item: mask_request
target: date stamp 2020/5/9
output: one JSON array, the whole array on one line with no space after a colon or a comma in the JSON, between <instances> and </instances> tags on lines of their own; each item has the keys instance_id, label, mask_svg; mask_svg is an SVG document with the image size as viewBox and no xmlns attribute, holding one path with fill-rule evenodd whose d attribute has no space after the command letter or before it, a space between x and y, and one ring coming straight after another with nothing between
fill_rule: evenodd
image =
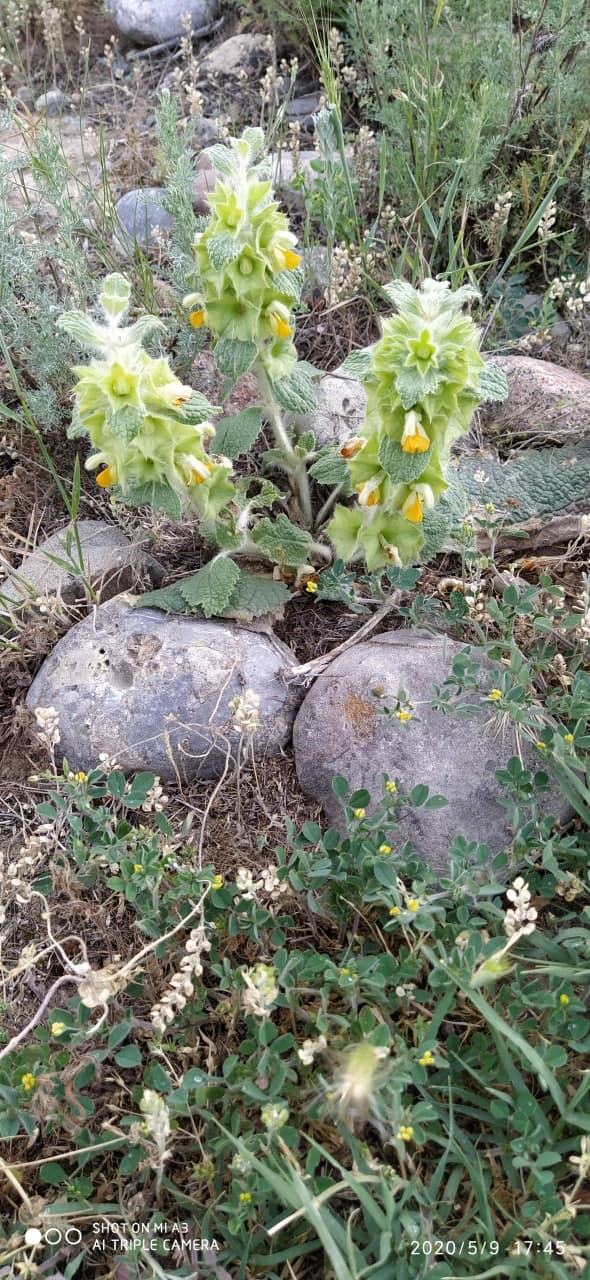
<instances>
[{"instance_id":1,"label":"date stamp 2020/5/9","mask_svg":"<svg viewBox=\"0 0 590 1280\"><path fill-rule=\"evenodd\" d=\"M498 1240L481 1241L466 1239L460 1241L436 1239L432 1240L410 1240L410 1256L435 1256L440 1258L466 1256L483 1258L487 1257L499 1257L501 1246ZM557 1256L563 1255L565 1251L565 1243L559 1240L541 1241L519 1238L513 1242L508 1251L512 1255L533 1255L540 1252Z\"/></svg>"}]
</instances>

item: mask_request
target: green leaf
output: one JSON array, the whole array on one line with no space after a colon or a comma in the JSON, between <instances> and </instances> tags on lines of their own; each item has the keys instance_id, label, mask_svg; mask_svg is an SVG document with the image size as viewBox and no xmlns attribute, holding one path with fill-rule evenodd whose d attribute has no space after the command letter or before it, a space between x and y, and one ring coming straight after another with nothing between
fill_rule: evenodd
<instances>
[{"instance_id":1,"label":"green leaf","mask_svg":"<svg viewBox=\"0 0 590 1280\"><path fill-rule=\"evenodd\" d=\"M304 280L304 273L301 267L276 273L273 279L273 287L277 292L291 299L299 299L301 294Z\"/></svg>"},{"instance_id":2,"label":"green leaf","mask_svg":"<svg viewBox=\"0 0 590 1280\"><path fill-rule=\"evenodd\" d=\"M349 469L346 461L341 455L338 449L332 446L322 448L313 464L309 469L309 473L319 484L333 486L345 483L349 476Z\"/></svg>"},{"instance_id":3,"label":"green leaf","mask_svg":"<svg viewBox=\"0 0 590 1280\"><path fill-rule=\"evenodd\" d=\"M187 613L187 605L177 582L167 587L145 593L134 603L133 608L146 607L151 607L160 609L166 612L177 613Z\"/></svg>"},{"instance_id":4,"label":"green leaf","mask_svg":"<svg viewBox=\"0 0 590 1280\"><path fill-rule=\"evenodd\" d=\"M195 574L179 583L182 595L192 610L195 606L202 611L206 617L220 614L228 605L240 576L240 569L231 559L224 557L217 557Z\"/></svg>"},{"instance_id":5,"label":"green leaf","mask_svg":"<svg viewBox=\"0 0 590 1280\"><path fill-rule=\"evenodd\" d=\"M339 371L355 378L363 382L370 371L371 365L372 347L351 351L340 367Z\"/></svg>"},{"instance_id":6,"label":"green leaf","mask_svg":"<svg viewBox=\"0 0 590 1280\"><path fill-rule=\"evenodd\" d=\"M112 273L105 278L99 297L100 304L107 317L114 319L120 319L127 309L131 294L131 283L120 273Z\"/></svg>"},{"instance_id":7,"label":"green leaf","mask_svg":"<svg viewBox=\"0 0 590 1280\"><path fill-rule=\"evenodd\" d=\"M183 420L195 425L199 425L212 417L221 411L221 406L213 406L204 395L197 391L193 391L189 399L183 406L179 415Z\"/></svg>"},{"instance_id":8,"label":"green leaf","mask_svg":"<svg viewBox=\"0 0 590 1280\"><path fill-rule=\"evenodd\" d=\"M82 438L88 434L87 429L81 420L77 401L75 400L72 407L72 412L71 421L66 430L67 437L70 439Z\"/></svg>"},{"instance_id":9,"label":"green leaf","mask_svg":"<svg viewBox=\"0 0 590 1280\"><path fill-rule=\"evenodd\" d=\"M125 407L108 415L108 426L113 435L117 438L124 441L129 441L136 435L144 420L144 415L141 410L130 406Z\"/></svg>"},{"instance_id":10,"label":"green leaf","mask_svg":"<svg viewBox=\"0 0 590 1280\"><path fill-rule=\"evenodd\" d=\"M266 517L262 518L253 529L252 537L254 541L274 562L288 566L297 566L306 562L312 542L310 535L293 524L282 512L274 521Z\"/></svg>"},{"instance_id":11,"label":"green leaf","mask_svg":"<svg viewBox=\"0 0 590 1280\"><path fill-rule=\"evenodd\" d=\"M59 317L56 323L58 327L68 333L80 346L96 350L101 348L104 336L105 330L100 328L85 312L74 311L66 313Z\"/></svg>"},{"instance_id":12,"label":"green leaf","mask_svg":"<svg viewBox=\"0 0 590 1280\"><path fill-rule=\"evenodd\" d=\"M401 370L396 379L396 388L405 409L410 409L425 396L435 393L443 379L436 369L429 369L423 377L413 368Z\"/></svg>"},{"instance_id":13,"label":"green leaf","mask_svg":"<svg viewBox=\"0 0 590 1280\"><path fill-rule=\"evenodd\" d=\"M257 354L257 347L255 343L248 341L240 341L236 339L219 339L214 348L215 361L220 372L226 376L235 380L249 369Z\"/></svg>"},{"instance_id":14,"label":"green leaf","mask_svg":"<svg viewBox=\"0 0 590 1280\"><path fill-rule=\"evenodd\" d=\"M311 413L317 408L317 391L314 381L315 369L306 362L298 362L286 377L273 384L273 391L280 406L286 410L298 413Z\"/></svg>"},{"instance_id":15,"label":"green leaf","mask_svg":"<svg viewBox=\"0 0 590 1280\"><path fill-rule=\"evenodd\" d=\"M258 126L249 126L242 131L240 141L247 144L253 159L263 150L265 143L265 137L264 130Z\"/></svg>"},{"instance_id":16,"label":"green leaf","mask_svg":"<svg viewBox=\"0 0 590 1280\"><path fill-rule=\"evenodd\" d=\"M140 1066L142 1062L142 1056L139 1049L136 1045L130 1044L123 1047L115 1056L115 1061L119 1067L127 1069Z\"/></svg>"},{"instance_id":17,"label":"green leaf","mask_svg":"<svg viewBox=\"0 0 590 1280\"><path fill-rule=\"evenodd\" d=\"M268 614L274 614L284 606L290 598L290 593L285 584L267 575L262 575L241 571L237 585L231 598L230 603L222 616L231 616L246 620Z\"/></svg>"},{"instance_id":18,"label":"green leaf","mask_svg":"<svg viewBox=\"0 0 590 1280\"><path fill-rule=\"evenodd\" d=\"M403 450L399 442L383 437L379 447L379 462L389 477L396 483L411 483L419 478L428 466L432 450L431 448L422 453L408 453Z\"/></svg>"},{"instance_id":19,"label":"green leaf","mask_svg":"<svg viewBox=\"0 0 590 1280\"><path fill-rule=\"evenodd\" d=\"M260 431L262 423L262 415L260 407L250 407L231 417L223 419L217 423L214 444L216 453L223 455L234 460L242 454L247 453L254 443Z\"/></svg>"},{"instance_id":20,"label":"green leaf","mask_svg":"<svg viewBox=\"0 0 590 1280\"><path fill-rule=\"evenodd\" d=\"M502 401L507 398L509 389L506 376L501 368L492 362L487 362L485 367L479 374L479 395L481 400L489 402L494 401Z\"/></svg>"},{"instance_id":21,"label":"green leaf","mask_svg":"<svg viewBox=\"0 0 590 1280\"><path fill-rule=\"evenodd\" d=\"M334 565L323 570L319 575L316 599L321 600L340 602L345 603L352 612L359 613L367 613L366 608L356 600L355 591L355 581L354 574L344 572L344 565L342 561L337 561Z\"/></svg>"},{"instance_id":22,"label":"green leaf","mask_svg":"<svg viewBox=\"0 0 590 1280\"><path fill-rule=\"evenodd\" d=\"M241 249L241 242L228 233L213 236L206 241L208 255L213 266L217 270L222 270L225 266L233 261L240 255Z\"/></svg>"},{"instance_id":23,"label":"green leaf","mask_svg":"<svg viewBox=\"0 0 590 1280\"><path fill-rule=\"evenodd\" d=\"M51 1162L40 1167L39 1172L39 1177L42 1182L52 1186L57 1186L67 1181L69 1176L67 1172L62 1165L57 1162Z\"/></svg>"},{"instance_id":24,"label":"green leaf","mask_svg":"<svg viewBox=\"0 0 590 1280\"><path fill-rule=\"evenodd\" d=\"M116 1024L111 1028L108 1039L108 1045L109 1049L115 1048L127 1038L131 1029L132 1025L130 1018Z\"/></svg>"},{"instance_id":25,"label":"green leaf","mask_svg":"<svg viewBox=\"0 0 590 1280\"><path fill-rule=\"evenodd\" d=\"M179 519L181 512L181 503L178 496L171 487L164 483L154 482L149 482L144 484L132 487L124 492L124 500L127 505L134 506L151 506L153 510L164 509L172 520Z\"/></svg>"},{"instance_id":26,"label":"green leaf","mask_svg":"<svg viewBox=\"0 0 590 1280\"><path fill-rule=\"evenodd\" d=\"M213 167L217 173L225 177L232 177L236 175L239 167L239 160L229 148L222 144L218 143L211 146L205 149L205 153L209 158Z\"/></svg>"}]
</instances>

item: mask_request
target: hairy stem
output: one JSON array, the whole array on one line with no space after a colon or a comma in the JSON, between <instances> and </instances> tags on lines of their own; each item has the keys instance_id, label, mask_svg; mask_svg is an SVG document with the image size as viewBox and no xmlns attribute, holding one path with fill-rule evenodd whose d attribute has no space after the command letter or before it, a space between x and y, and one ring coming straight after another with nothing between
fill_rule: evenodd
<instances>
[{"instance_id":1,"label":"hairy stem","mask_svg":"<svg viewBox=\"0 0 590 1280\"><path fill-rule=\"evenodd\" d=\"M291 487L297 498L305 525L310 529L313 522L313 514L309 481L304 461L298 458L283 421L282 416L274 398L271 385L264 369L258 363L255 368L263 398L264 409L272 428L277 446L283 454Z\"/></svg>"}]
</instances>

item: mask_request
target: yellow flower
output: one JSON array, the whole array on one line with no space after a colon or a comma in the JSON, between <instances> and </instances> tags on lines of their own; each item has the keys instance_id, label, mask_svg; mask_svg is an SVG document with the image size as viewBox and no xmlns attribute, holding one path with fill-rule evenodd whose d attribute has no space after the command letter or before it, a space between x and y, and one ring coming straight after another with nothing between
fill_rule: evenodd
<instances>
[{"instance_id":1,"label":"yellow flower","mask_svg":"<svg viewBox=\"0 0 590 1280\"><path fill-rule=\"evenodd\" d=\"M562 993L559 998L560 1004L565 1007L569 1004L570 997L566 993Z\"/></svg>"},{"instance_id":2,"label":"yellow flower","mask_svg":"<svg viewBox=\"0 0 590 1280\"><path fill-rule=\"evenodd\" d=\"M541 750L543 750L547 749L547 744L542 740L538 740L536 743L537 748Z\"/></svg>"},{"instance_id":3,"label":"yellow flower","mask_svg":"<svg viewBox=\"0 0 590 1280\"><path fill-rule=\"evenodd\" d=\"M420 899L410 899L407 904L408 909L412 912L418 911L420 904Z\"/></svg>"},{"instance_id":4,"label":"yellow flower","mask_svg":"<svg viewBox=\"0 0 590 1280\"><path fill-rule=\"evenodd\" d=\"M206 322L206 313L203 307L193 311L189 314L189 321L192 327L197 329L203 326Z\"/></svg>"},{"instance_id":5,"label":"yellow flower","mask_svg":"<svg viewBox=\"0 0 590 1280\"><path fill-rule=\"evenodd\" d=\"M392 846L386 843L382 843L378 849L378 853L382 855L389 855L392 851Z\"/></svg>"},{"instance_id":6,"label":"yellow flower","mask_svg":"<svg viewBox=\"0 0 590 1280\"><path fill-rule=\"evenodd\" d=\"M363 483L356 484L355 488L358 495L358 501L361 506L371 507L378 504L381 499L381 484L384 473L380 472L371 479Z\"/></svg>"},{"instance_id":7,"label":"yellow flower","mask_svg":"<svg viewBox=\"0 0 590 1280\"><path fill-rule=\"evenodd\" d=\"M397 791L397 784L394 782L396 781L388 780L385 786L386 791L394 795Z\"/></svg>"},{"instance_id":8,"label":"yellow flower","mask_svg":"<svg viewBox=\"0 0 590 1280\"><path fill-rule=\"evenodd\" d=\"M291 336L293 329L289 321L290 318L288 309L285 305L279 302L275 302L268 308L267 313L272 332L281 339L285 339Z\"/></svg>"},{"instance_id":9,"label":"yellow flower","mask_svg":"<svg viewBox=\"0 0 590 1280\"><path fill-rule=\"evenodd\" d=\"M307 593L313 594L317 593L318 589L318 583L312 579L307 582L305 589Z\"/></svg>"},{"instance_id":10,"label":"yellow flower","mask_svg":"<svg viewBox=\"0 0 590 1280\"><path fill-rule=\"evenodd\" d=\"M397 1132L397 1138L402 1141L407 1142L411 1141L413 1137L414 1131L412 1126L401 1126Z\"/></svg>"},{"instance_id":11,"label":"yellow flower","mask_svg":"<svg viewBox=\"0 0 590 1280\"><path fill-rule=\"evenodd\" d=\"M341 968L340 972L342 976L352 976L352 970L349 968Z\"/></svg>"},{"instance_id":12,"label":"yellow flower","mask_svg":"<svg viewBox=\"0 0 590 1280\"><path fill-rule=\"evenodd\" d=\"M211 886L212 890L219 890L223 886L224 880L223 876L219 874L216 874L211 882Z\"/></svg>"},{"instance_id":13,"label":"yellow flower","mask_svg":"<svg viewBox=\"0 0 590 1280\"><path fill-rule=\"evenodd\" d=\"M571 733L567 733L564 738L564 741L568 743L573 743L574 741L574 735Z\"/></svg>"},{"instance_id":14,"label":"yellow flower","mask_svg":"<svg viewBox=\"0 0 590 1280\"><path fill-rule=\"evenodd\" d=\"M84 771L80 771L74 774L74 780L80 783L84 783L88 780L88 776Z\"/></svg>"},{"instance_id":15,"label":"yellow flower","mask_svg":"<svg viewBox=\"0 0 590 1280\"><path fill-rule=\"evenodd\" d=\"M392 918L393 917L397 916L400 912L400 908L398 906L394 905L389 910L389 914Z\"/></svg>"},{"instance_id":16,"label":"yellow flower","mask_svg":"<svg viewBox=\"0 0 590 1280\"><path fill-rule=\"evenodd\" d=\"M21 1076L21 1084L24 1090L28 1092L35 1088L36 1082L36 1077L29 1072L26 1073Z\"/></svg>"},{"instance_id":17,"label":"yellow flower","mask_svg":"<svg viewBox=\"0 0 590 1280\"><path fill-rule=\"evenodd\" d=\"M424 483L419 483L414 486L410 494L403 504L401 509L403 514L410 522L419 523L423 521L423 517L424 509L431 509L435 504L434 494L430 486Z\"/></svg>"},{"instance_id":18,"label":"yellow flower","mask_svg":"<svg viewBox=\"0 0 590 1280\"><path fill-rule=\"evenodd\" d=\"M418 1061L420 1065L425 1066L429 1066L434 1064L434 1057L431 1051L427 1050Z\"/></svg>"},{"instance_id":19,"label":"yellow flower","mask_svg":"<svg viewBox=\"0 0 590 1280\"><path fill-rule=\"evenodd\" d=\"M239 1194L239 1198L240 1202L245 1203L250 1203L252 1199L252 1196L250 1192L243 1192Z\"/></svg>"},{"instance_id":20,"label":"yellow flower","mask_svg":"<svg viewBox=\"0 0 590 1280\"><path fill-rule=\"evenodd\" d=\"M99 487L105 488L117 483L117 475L116 470L113 466L108 466L101 471L100 471L96 477L96 482Z\"/></svg>"},{"instance_id":21,"label":"yellow flower","mask_svg":"<svg viewBox=\"0 0 590 1280\"><path fill-rule=\"evenodd\" d=\"M136 873L140 873L143 872L143 865L140 863L135 863L133 867L133 871Z\"/></svg>"},{"instance_id":22,"label":"yellow flower","mask_svg":"<svg viewBox=\"0 0 590 1280\"><path fill-rule=\"evenodd\" d=\"M356 819L361 820L365 818L366 814L366 809L361 807L352 809L353 815Z\"/></svg>"},{"instance_id":23,"label":"yellow flower","mask_svg":"<svg viewBox=\"0 0 590 1280\"><path fill-rule=\"evenodd\" d=\"M502 698L502 691L495 688L490 691L488 695L488 700L492 701L496 701Z\"/></svg>"},{"instance_id":24,"label":"yellow flower","mask_svg":"<svg viewBox=\"0 0 590 1280\"><path fill-rule=\"evenodd\" d=\"M301 264L301 256L293 250L285 250L281 252L284 259L284 267L288 270L294 270Z\"/></svg>"},{"instance_id":25,"label":"yellow flower","mask_svg":"<svg viewBox=\"0 0 590 1280\"><path fill-rule=\"evenodd\" d=\"M405 417L404 429L401 440L401 445L402 451L409 453L420 453L425 452L429 449L431 441L421 424L420 418L416 412L412 410Z\"/></svg>"},{"instance_id":26,"label":"yellow flower","mask_svg":"<svg viewBox=\"0 0 590 1280\"><path fill-rule=\"evenodd\" d=\"M410 712L403 710L398 710L395 714L396 718L399 718L400 722L405 723L410 721L412 717Z\"/></svg>"},{"instance_id":27,"label":"yellow flower","mask_svg":"<svg viewBox=\"0 0 590 1280\"><path fill-rule=\"evenodd\" d=\"M61 1036L66 1029L66 1024L60 1021L56 1021L51 1024L51 1028L50 1028L52 1036L57 1037Z\"/></svg>"}]
</instances>

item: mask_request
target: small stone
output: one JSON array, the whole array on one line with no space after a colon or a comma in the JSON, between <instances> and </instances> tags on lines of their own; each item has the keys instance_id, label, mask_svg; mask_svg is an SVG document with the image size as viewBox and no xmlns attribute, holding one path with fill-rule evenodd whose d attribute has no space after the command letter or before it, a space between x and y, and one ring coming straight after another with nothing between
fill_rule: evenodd
<instances>
[{"instance_id":1,"label":"small stone","mask_svg":"<svg viewBox=\"0 0 590 1280\"><path fill-rule=\"evenodd\" d=\"M162 580L163 570L156 560L131 543L124 531L117 526L98 520L79 520L77 525L85 574L100 599L104 601L131 587L137 582L139 574L144 571L156 585ZM56 563L51 557L77 562L77 545L74 537L68 554L66 542L69 526L65 526L54 533L23 559L16 573L19 577L5 579L0 586L0 594L19 604L41 597L59 594L67 605L85 599L81 576ZM32 587L29 592L25 583Z\"/></svg>"},{"instance_id":2,"label":"small stone","mask_svg":"<svg viewBox=\"0 0 590 1280\"><path fill-rule=\"evenodd\" d=\"M145 252L154 244L154 235L156 228L162 231L170 230L174 224L174 219L165 207L164 202L167 193L165 188L148 187L129 191L116 202L115 210L117 219L113 239L114 245L121 252L126 254L133 253L135 243Z\"/></svg>"},{"instance_id":3,"label":"small stone","mask_svg":"<svg viewBox=\"0 0 590 1280\"><path fill-rule=\"evenodd\" d=\"M235 78L242 71L246 72L249 78L265 70L273 61L274 42L271 35L240 33L227 39L209 51L200 62L200 72L203 77Z\"/></svg>"},{"instance_id":4,"label":"small stone","mask_svg":"<svg viewBox=\"0 0 590 1280\"><path fill-rule=\"evenodd\" d=\"M297 122L308 132L313 132L314 128L314 117L320 110L319 94L312 93L293 98L285 107L285 114L288 119L293 122Z\"/></svg>"},{"instance_id":5,"label":"small stone","mask_svg":"<svg viewBox=\"0 0 590 1280\"><path fill-rule=\"evenodd\" d=\"M105 7L118 34L141 45L148 45L162 43L183 35L183 16L188 13L191 17L193 29L196 30L208 24L215 18L217 10L216 0L105 0Z\"/></svg>"},{"instance_id":6,"label":"small stone","mask_svg":"<svg viewBox=\"0 0 590 1280\"><path fill-rule=\"evenodd\" d=\"M195 140L200 147L205 148L215 144L219 140L220 130L220 123L218 117L201 116L196 122L194 134Z\"/></svg>"},{"instance_id":7,"label":"small stone","mask_svg":"<svg viewBox=\"0 0 590 1280\"><path fill-rule=\"evenodd\" d=\"M567 346L570 340L572 333L571 327L565 319L557 318L550 327L549 333L553 344L559 348L563 348Z\"/></svg>"},{"instance_id":8,"label":"small stone","mask_svg":"<svg viewBox=\"0 0 590 1280\"><path fill-rule=\"evenodd\" d=\"M54 89L42 94L37 98L35 105L35 110L39 112L44 112L51 117L58 116L64 109L66 102L66 94L60 89Z\"/></svg>"},{"instance_id":9,"label":"small stone","mask_svg":"<svg viewBox=\"0 0 590 1280\"><path fill-rule=\"evenodd\" d=\"M590 420L590 381L579 373L551 362L526 356L507 355L494 357L494 363L503 369L508 381L509 393L506 402L483 405L480 414L483 427L493 440L499 433L510 434L511 439L518 440L545 437L553 444L576 442L588 435L588 427Z\"/></svg>"},{"instance_id":10,"label":"small stone","mask_svg":"<svg viewBox=\"0 0 590 1280\"><path fill-rule=\"evenodd\" d=\"M318 406L314 413L307 415L293 415L291 420L302 430L313 430L317 446L335 445L340 446L350 437L360 434L364 422L366 403L366 393L361 383L339 367L332 373L325 375L318 384Z\"/></svg>"},{"instance_id":11,"label":"small stone","mask_svg":"<svg viewBox=\"0 0 590 1280\"><path fill-rule=\"evenodd\" d=\"M294 654L278 640L230 623L166 614L154 609L133 607L120 595L75 626L60 640L35 677L26 699L30 709L52 705L59 715L60 749L73 770L92 770L102 752L115 756L122 771L151 770L164 781L220 778L230 754L235 760L241 735L234 725L235 708L230 707L231 700L251 689L257 696L260 725L252 740L255 758L279 753L290 739L299 695L283 679L283 670L293 665Z\"/></svg>"},{"instance_id":12,"label":"small stone","mask_svg":"<svg viewBox=\"0 0 590 1280\"><path fill-rule=\"evenodd\" d=\"M499 734L485 693L498 682L494 667L481 655L482 694L471 690L460 697L459 703L479 704L476 713L466 716L434 710L430 705L436 690L451 675L453 660L466 646L443 635L433 636L414 628L378 635L347 650L328 665L305 698L296 719L293 736L297 772L303 792L321 802L328 821L344 831L343 812L331 786L334 775L344 776L353 790L362 787L370 791L372 808L381 801L383 775L398 782L399 792L409 793L418 783L428 785L431 795L443 795L450 803L438 809L405 809L398 827L387 835L395 851L410 839L423 859L437 870L448 875L450 865L448 850L456 835L489 846L491 856L510 845L509 812L500 802L502 793L494 773L519 753L515 729L508 723ZM555 785L539 802L543 812L564 820L572 814ZM383 713L381 707L395 708L401 690L413 708L414 719L406 723ZM525 768L543 770L542 756L521 734L520 747ZM478 658L478 650L472 647L471 657Z\"/></svg>"}]
</instances>

